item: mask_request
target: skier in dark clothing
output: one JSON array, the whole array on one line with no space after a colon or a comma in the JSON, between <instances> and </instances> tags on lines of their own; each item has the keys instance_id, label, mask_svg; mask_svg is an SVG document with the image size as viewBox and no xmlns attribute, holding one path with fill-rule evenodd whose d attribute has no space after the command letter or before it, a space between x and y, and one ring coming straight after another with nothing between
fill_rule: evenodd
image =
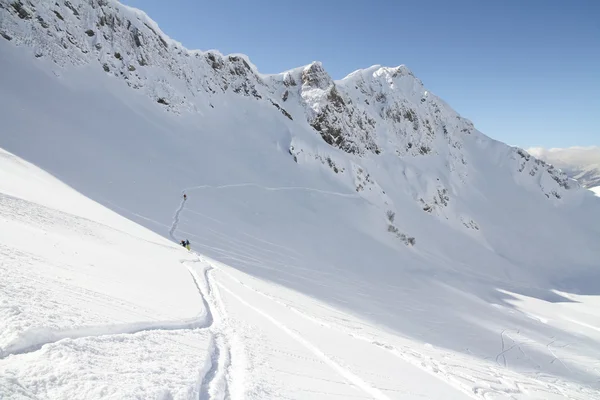
<instances>
[{"instance_id":1,"label":"skier in dark clothing","mask_svg":"<svg viewBox=\"0 0 600 400\"><path fill-rule=\"evenodd\" d=\"M180 242L180 245L183 245L181 246L186 247L186 241L182 239Z\"/></svg>"},{"instance_id":2,"label":"skier in dark clothing","mask_svg":"<svg viewBox=\"0 0 600 400\"><path fill-rule=\"evenodd\" d=\"M183 196L184 201L187 200L187 196L185 193Z\"/></svg>"},{"instance_id":3,"label":"skier in dark clothing","mask_svg":"<svg viewBox=\"0 0 600 400\"><path fill-rule=\"evenodd\" d=\"M189 240L186 239L185 244L185 246L188 250L189 252L190 248L190 244Z\"/></svg>"}]
</instances>

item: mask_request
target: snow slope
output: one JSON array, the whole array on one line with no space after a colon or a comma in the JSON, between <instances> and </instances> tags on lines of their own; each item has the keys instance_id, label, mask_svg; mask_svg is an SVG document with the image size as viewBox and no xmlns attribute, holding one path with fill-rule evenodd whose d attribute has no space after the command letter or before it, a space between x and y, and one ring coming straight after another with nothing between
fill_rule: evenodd
<instances>
[{"instance_id":1,"label":"snow slope","mask_svg":"<svg viewBox=\"0 0 600 400\"><path fill-rule=\"evenodd\" d=\"M0 263L3 274L0 312L5 323L0 340L0 394L6 399L68 398L75 399L108 398L128 399L289 398L459 399L466 398L594 398L599 392L552 377L544 367L521 375L507 368L513 347L529 360L541 348L524 333L508 329L501 331L502 346L494 360L481 360L472 355L449 351L399 335L296 292L250 276L214 260L192 254L96 204L30 164L3 150L0 154L0 220L2 224ZM514 301L518 308L540 322L577 327L592 345L600 336L589 313L598 305L598 299L567 295L579 304L550 307L548 303L521 296ZM566 369L577 356L576 363L594 365L595 359L566 349L568 343L558 338L547 344L549 365L558 362ZM566 315L557 319L558 309Z\"/></svg>"},{"instance_id":2,"label":"snow slope","mask_svg":"<svg viewBox=\"0 0 600 400\"><path fill-rule=\"evenodd\" d=\"M198 389L198 375L208 369L214 339L206 328L212 325L212 317L190 275L180 262L191 258L170 242L96 204L30 164L9 153L0 151L0 220L3 227L0 234L0 268L2 277L0 295L0 397L4 399L55 398L158 398L168 392L179 398L187 398Z\"/></svg>"},{"instance_id":3,"label":"snow slope","mask_svg":"<svg viewBox=\"0 0 600 400\"><path fill-rule=\"evenodd\" d=\"M70 202L56 181L44 190L32 177L2 179L2 192L15 198L2 215L7 222L14 213L47 215L40 221L17 220L10 225L20 236L1 237L6 244L7 293L19 293L24 281L35 278L36 289L61 307L54 317L29 295L17 296L6 309L26 306L36 317L17 317L1 330L4 370L11 374L2 387L12 396L76 397L73 381L89 382L89 398L99 398L107 385L113 398L187 398L195 391L202 398L322 398L360 396L370 398L598 398L598 325L600 200L556 169L522 151L487 138L424 87L406 68L370 67L335 83L318 63L276 75L261 75L245 56L187 50L164 35L146 15L112 1L11 3L0 0L0 118L0 147L45 170L80 193L81 206ZM73 226L73 214L127 233L109 239L114 248L85 235L85 258L65 259L78 276L54 274L40 262L26 272L14 254L30 248L29 232L56 220ZM134 374L113 386L92 382L123 359L154 356L142 342L154 335L183 335L164 360L148 358L137 376L153 376L138 384ZM64 352L63 343L93 348L86 371L73 355L60 372L47 368L30 379L28 369ZM84 196L173 241L188 237L199 259L88 201ZM81 300L48 276L70 277L75 285L91 292L91 314L78 309ZM62 257L37 235L34 256L62 266ZM74 254L82 235L60 243L65 254ZM57 230L44 228L52 237L74 233L58 224ZM148 308L147 318L139 318L127 308ZM31 202L47 208L35 213L25 211ZM113 335L123 339L122 347L112 347ZM140 235L156 244L136 245ZM157 368L173 379L143 370ZM81 370L75 380L58 379Z\"/></svg>"},{"instance_id":4,"label":"snow slope","mask_svg":"<svg viewBox=\"0 0 600 400\"><path fill-rule=\"evenodd\" d=\"M578 180L582 186L591 189L600 187L600 147L596 146L590 147L575 147L562 149L558 148L547 149L541 148L531 148L527 150L530 154L552 164L561 169L571 177Z\"/></svg>"}]
</instances>

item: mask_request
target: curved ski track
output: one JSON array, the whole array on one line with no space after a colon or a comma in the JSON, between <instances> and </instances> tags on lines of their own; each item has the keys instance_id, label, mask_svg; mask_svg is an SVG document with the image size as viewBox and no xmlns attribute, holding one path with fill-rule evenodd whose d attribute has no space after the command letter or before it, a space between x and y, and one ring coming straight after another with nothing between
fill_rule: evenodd
<instances>
[{"instance_id":1,"label":"curved ski track","mask_svg":"<svg viewBox=\"0 0 600 400\"><path fill-rule=\"evenodd\" d=\"M207 329L210 334L210 352L206 364L200 371L207 371L202 373L197 381L196 390L197 398L201 400L230 398L228 381L229 369L231 362L230 331L222 327L226 321L225 310L220 299L215 298L219 291L214 289L209 275L212 267L207 264L203 265L202 275L198 276L197 269L187 264L201 262L199 258L195 260L179 260L187 269L197 290L205 310L194 318L181 320L167 321L146 321L133 323L83 327L58 331L54 330L41 328L28 331L4 348L0 348L0 359L34 352L40 349L45 345L57 342L63 339L73 339L116 335L121 334L133 334L146 331ZM186 198L182 200L174 215L172 225L169 231L170 237L175 240L174 234L178 226L180 213L184 209Z\"/></svg>"},{"instance_id":2,"label":"curved ski track","mask_svg":"<svg viewBox=\"0 0 600 400\"><path fill-rule=\"evenodd\" d=\"M220 300L213 297L219 293L214 290L210 281L209 274L211 267L204 268L202 278L197 274L196 270L187 264L189 260L181 260L188 270L201 298L205 311L194 318L185 320L173 321L153 321L123 324L84 327L77 329L58 331L40 329L26 333L4 349L0 349L0 359L34 352L40 349L45 345L57 342L63 339L73 339L116 335L121 334L133 334L146 331L207 329L210 333L210 353L204 368L205 372L198 379L196 391L199 400L218 399L230 399L227 379L231 360L231 354L228 335L221 327L226 318L222 313L222 307L218 306ZM34 338L28 341L28 337Z\"/></svg>"},{"instance_id":3,"label":"curved ski track","mask_svg":"<svg viewBox=\"0 0 600 400\"><path fill-rule=\"evenodd\" d=\"M174 235L176 229L177 229L179 222L180 218L180 214L184 207L187 200L182 198L181 202L178 209L176 211L174 215L172 224L169 231L169 235L174 241L178 241L177 240Z\"/></svg>"},{"instance_id":4,"label":"curved ski track","mask_svg":"<svg viewBox=\"0 0 600 400\"><path fill-rule=\"evenodd\" d=\"M194 318L186 320L164 321L148 321L124 324L120 324L99 326L90 326L74 329L55 331L41 328L27 331L19 338L5 348L0 350L0 360L12 355L19 355L34 352L42 348L44 345L54 343L63 339L75 339L89 337L95 337L125 334L133 334L146 331L171 330L180 330L203 329L210 327L212 323L212 318L209 313L201 314Z\"/></svg>"},{"instance_id":5,"label":"curved ski track","mask_svg":"<svg viewBox=\"0 0 600 400\"><path fill-rule=\"evenodd\" d=\"M201 378L198 389L198 397L200 400L217 399L230 399L228 378L231 362L230 331L227 326L225 312L223 307L219 307L220 301L217 297L218 293L211 282L210 272L213 268L210 266L203 268L202 280L196 270L188 265L186 266L202 298L206 308L210 312L212 324L209 328L211 334L210 355L207 361L208 365L207 371ZM194 263L201 263L199 257ZM184 259L182 263L187 263Z\"/></svg>"},{"instance_id":6,"label":"curved ski track","mask_svg":"<svg viewBox=\"0 0 600 400\"><path fill-rule=\"evenodd\" d=\"M197 380L195 391L198 399L202 400L215 399L230 399L228 378L231 361L230 335L231 330L227 329L226 322L225 309L220 299L216 298L219 294L212 284L210 274L212 268L209 264L203 263L197 256L196 260L185 259L180 261L187 269L200 297L204 310L198 316L188 319L168 321L146 321L122 324L91 326L62 330L54 330L42 328L29 330L4 348L0 348L0 359L31 353L40 350L44 345L54 343L64 339L75 339L137 333L147 331L185 330L206 329L209 333L209 354L205 365L199 368L201 373ZM169 235L172 239L177 240L174 235L179 223L179 216L185 206L186 199L182 199L173 217L173 222L169 230ZM192 264L200 263L201 273Z\"/></svg>"}]
</instances>

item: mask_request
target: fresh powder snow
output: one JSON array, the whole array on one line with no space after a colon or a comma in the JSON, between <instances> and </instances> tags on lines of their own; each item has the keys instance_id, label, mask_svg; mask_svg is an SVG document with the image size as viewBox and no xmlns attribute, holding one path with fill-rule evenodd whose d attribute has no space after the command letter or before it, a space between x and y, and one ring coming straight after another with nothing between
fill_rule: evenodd
<instances>
[{"instance_id":1,"label":"fresh powder snow","mask_svg":"<svg viewBox=\"0 0 600 400\"><path fill-rule=\"evenodd\" d=\"M319 62L274 75L262 75L246 56L188 50L167 36L144 13L110 0L75 0L59 3L0 0L0 278L0 399L353 399L600 399L600 198L553 166L524 151L490 139L425 88L407 67L370 66L335 82ZM177 244L189 238L192 252Z\"/></svg>"}]
</instances>

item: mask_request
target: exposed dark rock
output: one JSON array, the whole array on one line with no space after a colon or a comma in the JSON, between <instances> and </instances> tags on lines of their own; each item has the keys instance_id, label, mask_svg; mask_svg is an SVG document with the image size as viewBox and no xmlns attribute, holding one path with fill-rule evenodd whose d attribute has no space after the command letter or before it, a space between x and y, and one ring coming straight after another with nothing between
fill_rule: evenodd
<instances>
[{"instance_id":1,"label":"exposed dark rock","mask_svg":"<svg viewBox=\"0 0 600 400\"><path fill-rule=\"evenodd\" d=\"M142 45L142 35L138 28L136 28L138 27L134 28L132 32L132 36L134 40L134 42L137 47L141 47Z\"/></svg>"},{"instance_id":2,"label":"exposed dark rock","mask_svg":"<svg viewBox=\"0 0 600 400\"><path fill-rule=\"evenodd\" d=\"M223 60L221 58L216 55L212 53L207 53L206 57L208 62L214 70L219 70L223 68L224 64Z\"/></svg>"},{"instance_id":3,"label":"exposed dark rock","mask_svg":"<svg viewBox=\"0 0 600 400\"><path fill-rule=\"evenodd\" d=\"M292 116L284 109L281 106L274 102L270 99L269 100L274 107L281 111L283 115L285 115L288 119L293 120Z\"/></svg>"},{"instance_id":4,"label":"exposed dark rock","mask_svg":"<svg viewBox=\"0 0 600 400\"><path fill-rule=\"evenodd\" d=\"M163 46L164 48L168 48L168 44L163 37L159 34L149 25L145 23L144 25L152 32L154 33L154 34L159 40Z\"/></svg>"},{"instance_id":5,"label":"exposed dark rock","mask_svg":"<svg viewBox=\"0 0 600 400\"><path fill-rule=\"evenodd\" d=\"M50 25L46 22L45 21L41 16L37 16L37 20L43 28L48 29Z\"/></svg>"},{"instance_id":6,"label":"exposed dark rock","mask_svg":"<svg viewBox=\"0 0 600 400\"><path fill-rule=\"evenodd\" d=\"M70 9L75 16L79 16L79 12L77 10L69 1L65 1L64 3L66 7Z\"/></svg>"},{"instance_id":7,"label":"exposed dark rock","mask_svg":"<svg viewBox=\"0 0 600 400\"><path fill-rule=\"evenodd\" d=\"M11 5L15 10L20 18L23 19L31 19L32 15L30 11L19 1L14 1Z\"/></svg>"},{"instance_id":8,"label":"exposed dark rock","mask_svg":"<svg viewBox=\"0 0 600 400\"><path fill-rule=\"evenodd\" d=\"M339 94L335 86L336 85L334 85L329 92L328 96L327 97L330 102L335 106L338 111L342 111L346 104L342 98Z\"/></svg>"},{"instance_id":9,"label":"exposed dark rock","mask_svg":"<svg viewBox=\"0 0 600 400\"><path fill-rule=\"evenodd\" d=\"M314 63L303 70L302 74L302 84L311 87L316 87L324 89L331 83L331 80L326 72L323 68L319 63Z\"/></svg>"},{"instance_id":10,"label":"exposed dark rock","mask_svg":"<svg viewBox=\"0 0 600 400\"><path fill-rule=\"evenodd\" d=\"M295 86L298 84L296 82L290 73L287 73L284 77L284 78L283 82L286 87Z\"/></svg>"}]
</instances>

